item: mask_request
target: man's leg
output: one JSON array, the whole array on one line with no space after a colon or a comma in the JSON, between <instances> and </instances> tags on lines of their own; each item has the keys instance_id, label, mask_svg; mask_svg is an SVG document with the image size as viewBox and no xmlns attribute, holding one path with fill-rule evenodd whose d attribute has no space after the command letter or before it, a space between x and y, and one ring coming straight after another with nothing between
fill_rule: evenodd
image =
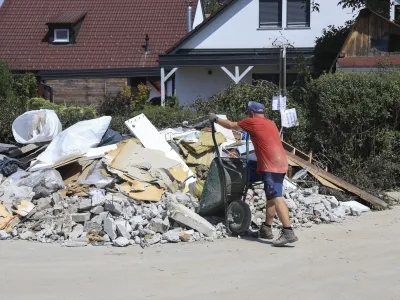
<instances>
[{"instance_id":1,"label":"man's leg","mask_svg":"<svg viewBox=\"0 0 400 300\"><path fill-rule=\"evenodd\" d=\"M289 210L283 198L282 197L278 197L272 200L270 200L275 202L276 211L281 222L284 228L291 228L289 213Z\"/></svg>"},{"instance_id":2,"label":"man's leg","mask_svg":"<svg viewBox=\"0 0 400 300\"><path fill-rule=\"evenodd\" d=\"M272 239L274 238L272 230L272 224L276 213L275 208L275 199L271 199L273 200L267 200L266 209L266 220L264 224L262 224L262 226L260 230L260 237L266 239Z\"/></svg>"}]
</instances>

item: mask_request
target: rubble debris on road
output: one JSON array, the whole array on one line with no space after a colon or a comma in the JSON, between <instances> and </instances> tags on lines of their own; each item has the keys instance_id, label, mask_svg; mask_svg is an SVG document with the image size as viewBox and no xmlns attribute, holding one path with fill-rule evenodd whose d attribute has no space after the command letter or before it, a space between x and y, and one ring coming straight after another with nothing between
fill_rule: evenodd
<instances>
[{"instance_id":1,"label":"rubble debris on road","mask_svg":"<svg viewBox=\"0 0 400 300\"><path fill-rule=\"evenodd\" d=\"M220 218L204 218L198 214L199 203L212 159L218 150L223 157L241 156L244 143L236 133L218 128L216 136L218 149L214 149L211 132L207 129L199 131L192 128L170 128L159 132L143 114L125 122L136 138L126 138L108 128L111 118L107 117L80 122L61 132L56 119L53 131L39 139L42 143L18 145L0 144L1 161L8 169L0 177L0 240L17 239L47 243L57 243L66 247L82 247L87 245L124 247L135 245L145 248L156 244L204 241L226 238L229 232ZM306 188L286 177L284 197L290 211L290 216L294 227L308 227L324 222L339 222L347 216L357 216L370 209L355 201L340 202L333 196L323 195L318 192L318 187ZM265 220L266 199L263 186L257 183L248 190L246 200L252 213L252 225L256 230ZM25 133L20 126L17 133L27 139L33 134ZM35 131L37 137L43 133L40 128ZM308 173L313 173L312 167L307 166ZM303 178L304 171L294 178ZM278 219L273 225L280 226Z\"/></svg>"}]
</instances>

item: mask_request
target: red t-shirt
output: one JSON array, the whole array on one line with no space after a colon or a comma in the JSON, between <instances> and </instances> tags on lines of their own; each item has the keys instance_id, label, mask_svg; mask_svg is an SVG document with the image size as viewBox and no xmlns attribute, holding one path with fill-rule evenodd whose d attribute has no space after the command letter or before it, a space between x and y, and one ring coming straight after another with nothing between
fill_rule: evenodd
<instances>
[{"instance_id":1,"label":"red t-shirt","mask_svg":"<svg viewBox=\"0 0 400 300\"><path fill-rule=\"evenodd\" d=\"M288 168L288 163L285 151L282 145L279 132L274 122L266 118L247 118L239 122L238 121L238 126L250 134L250 137L255 149L255 153L257 158L257 172L287 173L286 172Z\"/></svg>"}]
</instances>

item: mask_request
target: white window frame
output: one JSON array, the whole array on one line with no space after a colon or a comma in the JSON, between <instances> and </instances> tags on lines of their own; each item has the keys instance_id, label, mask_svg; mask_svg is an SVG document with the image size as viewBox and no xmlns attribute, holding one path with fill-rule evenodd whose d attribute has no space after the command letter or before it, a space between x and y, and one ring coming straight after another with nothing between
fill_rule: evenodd
<instances>
[{"instance_id":1,"label":"white window frame","mask_svg":"<svg viewBox=\"0 0 400 300\"><path fill-rule=\"evenodd\" d=\"M54 29L54 42L57 43L69 42L70 40L70 34L69 29L64 28L62 29ZM57 36L57 32L61 32L59 31L67 31L67 38L65 39L58 39Z\"/></svg>"}]
</instances>

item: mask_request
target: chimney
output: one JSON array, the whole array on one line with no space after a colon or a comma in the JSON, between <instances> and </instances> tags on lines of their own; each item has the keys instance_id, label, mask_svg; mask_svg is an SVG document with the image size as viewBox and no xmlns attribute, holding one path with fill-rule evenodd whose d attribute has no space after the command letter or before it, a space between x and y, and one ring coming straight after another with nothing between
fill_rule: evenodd
<instances>
[{"instance_id":1,"label":"chimney","mask_svg":"<svg viewBox=\"0 0 400 300\"><path fill-rule=\"evenodd\" d=\"M149 47L149 38L148 34L146 34L145 39L145 47L144 45L145 54L150 54Z\"/></svg>"},{"instance_id":2,"label":"chimney","mask_svg":"<svg viewBox=\"0 0 400 300\"><path fill-rule=\"evenodd\" d=\"M187 10L187 32L190 32L192 29L192 23L193 25L192 18L192 0L187 0L187 5L188 3Z\"/></svg>"}]
</instances>

